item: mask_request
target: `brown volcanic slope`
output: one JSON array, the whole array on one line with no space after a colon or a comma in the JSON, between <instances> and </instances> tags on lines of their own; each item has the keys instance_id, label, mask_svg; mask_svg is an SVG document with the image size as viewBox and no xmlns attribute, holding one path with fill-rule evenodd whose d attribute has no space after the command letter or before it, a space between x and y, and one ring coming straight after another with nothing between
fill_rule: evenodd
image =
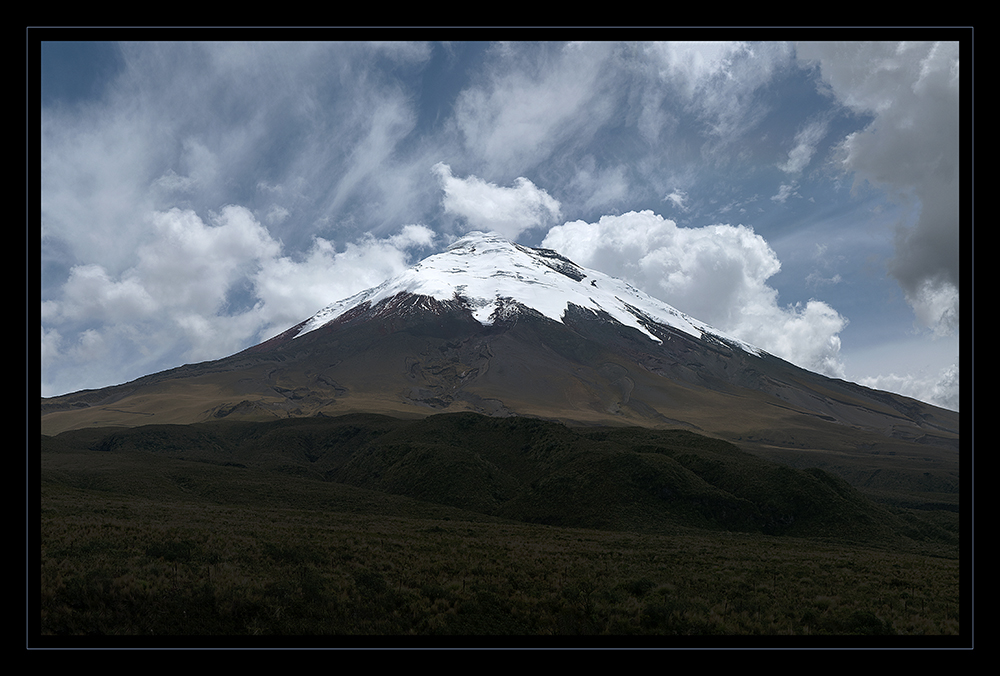
<instances>
[{"instance_id":1,"label":"brown volcanic slope","mask_svg":"<svg viewBox=\"0 0 1000 676\"><path fill-rule=\"evenodd\" d=\"M417 418L438 412L473 411L495 416L523 415L579 424L631 425L666 428L681 427L774 451L811 449L875 452L920 449L957 455L960 415L904 397L811 373L770 355L757 356L715 340L695 337L659 324L646 326L663 341L658 343L604 315L572 306L563 323L552 321L525 307L489 327L478 323L461 301L441 302L425 296L401 294L371 307L366 303L325 326L295 339L299 326L262 344L220 360L184 366L116 386L41 400L41 425L45 435L85 427L198 422L224 418L255 420L365 412Z\"/></svg>"}]
</instances>

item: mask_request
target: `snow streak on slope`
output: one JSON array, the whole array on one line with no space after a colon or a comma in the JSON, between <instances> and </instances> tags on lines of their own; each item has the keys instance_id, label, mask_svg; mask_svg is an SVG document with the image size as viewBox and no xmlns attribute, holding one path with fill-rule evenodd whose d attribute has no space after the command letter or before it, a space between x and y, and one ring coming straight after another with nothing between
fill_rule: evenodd
<instances>
[{"instance_id":1,"label":"snow streak on slope","mask_svg":"<svg viewBox=\"0 0 1000 676\"><path fill-rule=\"evenodd\" d=\"M606 313L622 324L637 329L656 342L662 342L646 327L650 322L665 325L699 338L706 334L757 355L762 354L759 349L731 337L687 315L620 280L579 266L551 250L529 248L513 243L494 233L472 232L452 244L446 251L429 257L380 285L329 305L306 322L298 336L319 328L366 301L372 307L401 293L429 296L441 301L460 299L470 308L475 319L485 325L490 324L495 313L512 300L560 322L570 303L593 311Z\"/></svg>"}]
</instances>

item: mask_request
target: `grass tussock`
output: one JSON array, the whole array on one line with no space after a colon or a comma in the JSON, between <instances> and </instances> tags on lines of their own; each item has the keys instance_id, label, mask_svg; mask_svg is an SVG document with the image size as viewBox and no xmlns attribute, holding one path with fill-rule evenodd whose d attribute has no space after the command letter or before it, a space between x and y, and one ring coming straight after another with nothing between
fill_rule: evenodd
<instances>
[{"instance_id":1,"label":"grass tussock","mask_svg":"<svg viewBox=\"0 0 1000 676\"><path fill-rule=\"evenodd\" d=\"M120 499L88 491L43 491L39 633L43 635L579 635L957 635L959 631L959 581L957 560L735 533L658 536L528 525L383 517L293 509L253 509Z\"/></svg>"}]
</instances>

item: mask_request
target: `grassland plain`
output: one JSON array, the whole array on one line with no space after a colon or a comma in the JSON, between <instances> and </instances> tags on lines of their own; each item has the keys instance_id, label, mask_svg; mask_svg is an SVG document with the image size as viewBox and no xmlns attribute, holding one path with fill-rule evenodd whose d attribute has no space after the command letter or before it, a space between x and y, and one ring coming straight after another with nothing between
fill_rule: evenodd
<instances>
[{"instance_id":1,"label":"grassland plain","mask_svg":"<svg viewBox=\"0 0 1000 676\"><path fill-rule=\"evenodd\" d=\"M274 426L162 426L128 431L88 430L43 439L41 459L38 624L39 645L135 645L211 637L212 645L267 645L350 646L390 635L405 645L450 644L472 634L502 643L515 637L533 637L528 645L573 645L573 635L603 636L608 645L697 645L735 640L794 646L909 644L917 638L952 645L962 637L957 518L872 506L828 475L753 462L734 448L688 433L650 445L646 431L614 431L611 436L628 438L629 451L602 439L538 421L500 422L468 415L403 425L377 416ZM651 491L666 508L656 530L631 516L637 496ZM853 540L841 530L801 530L815 511L820 521L870 519ZM449 486L454 475L436 476L449 466L481 488L474 492L426 494L426 485ZM595 498L613 515L598 528L571 525ZM547 495L562 503L562 509L541 515L534 503ZM750 490L733 484L733 473L756 477ZM608 478L609 457L632 469ZM754 494L772 484L776 499ZM421 466L425 481L406 483ZM513 440L514 458L504 453L505 439ZM624 501L608 498L629 489ZM373 471L383 479L368 486ZM723 518L719 505L735 510Z\"/></svg>"}]
</instances>

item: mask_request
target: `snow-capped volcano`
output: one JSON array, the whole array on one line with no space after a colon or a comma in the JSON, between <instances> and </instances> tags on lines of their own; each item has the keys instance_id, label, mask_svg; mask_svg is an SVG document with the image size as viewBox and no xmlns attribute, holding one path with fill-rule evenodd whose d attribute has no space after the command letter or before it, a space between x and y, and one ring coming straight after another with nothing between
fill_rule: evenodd
<instances>
[{"instance_id":1,"label":"snow-capped volcano","mask_svg":"<svg viewBox=\"0 0 1000 676\"><path fill-rule=\"evenodd\" d=\"M184 366L100 391L85 391L43 402L43 423L55 431L96 424L117 425L340 415L351 412L410 417L440 412L470 411L491 416L529 416L587 425L635 425L691 429L732 439L816 449L843 437L846 449L886 438L920 440L920 444L957 444L958 415L914 401L809 372L719 331L611 276L581 267L554 251L521 246L492 233L474 232L378 286L332 304L279 335L223 359Z\"/></svg>"},{"instance_id":2,"label":"snow-capped volcano","mask_svg":"<svg viewBox=\"0 0 1000 676\"><path fill-rule=\"evenodd\" d=\"M649 327L655 324L665 325L697 338L707 335L760 356L760 350L689 316L618 279L580 266L552 250L525 247L512 242L495 233L471 232L452 244L443 252L429 257L382 284L326 306L303 324L297 337L315 330L360 306L374 307L402 293L431 297L439 301L459 301L469 308L474 318L484 325L490 325L519 306L531 309L552 320L561 321L570 305L596 312L605 313L624 325L638 330L654 341L662 342Z\"/></svg>"}]
</instances>

